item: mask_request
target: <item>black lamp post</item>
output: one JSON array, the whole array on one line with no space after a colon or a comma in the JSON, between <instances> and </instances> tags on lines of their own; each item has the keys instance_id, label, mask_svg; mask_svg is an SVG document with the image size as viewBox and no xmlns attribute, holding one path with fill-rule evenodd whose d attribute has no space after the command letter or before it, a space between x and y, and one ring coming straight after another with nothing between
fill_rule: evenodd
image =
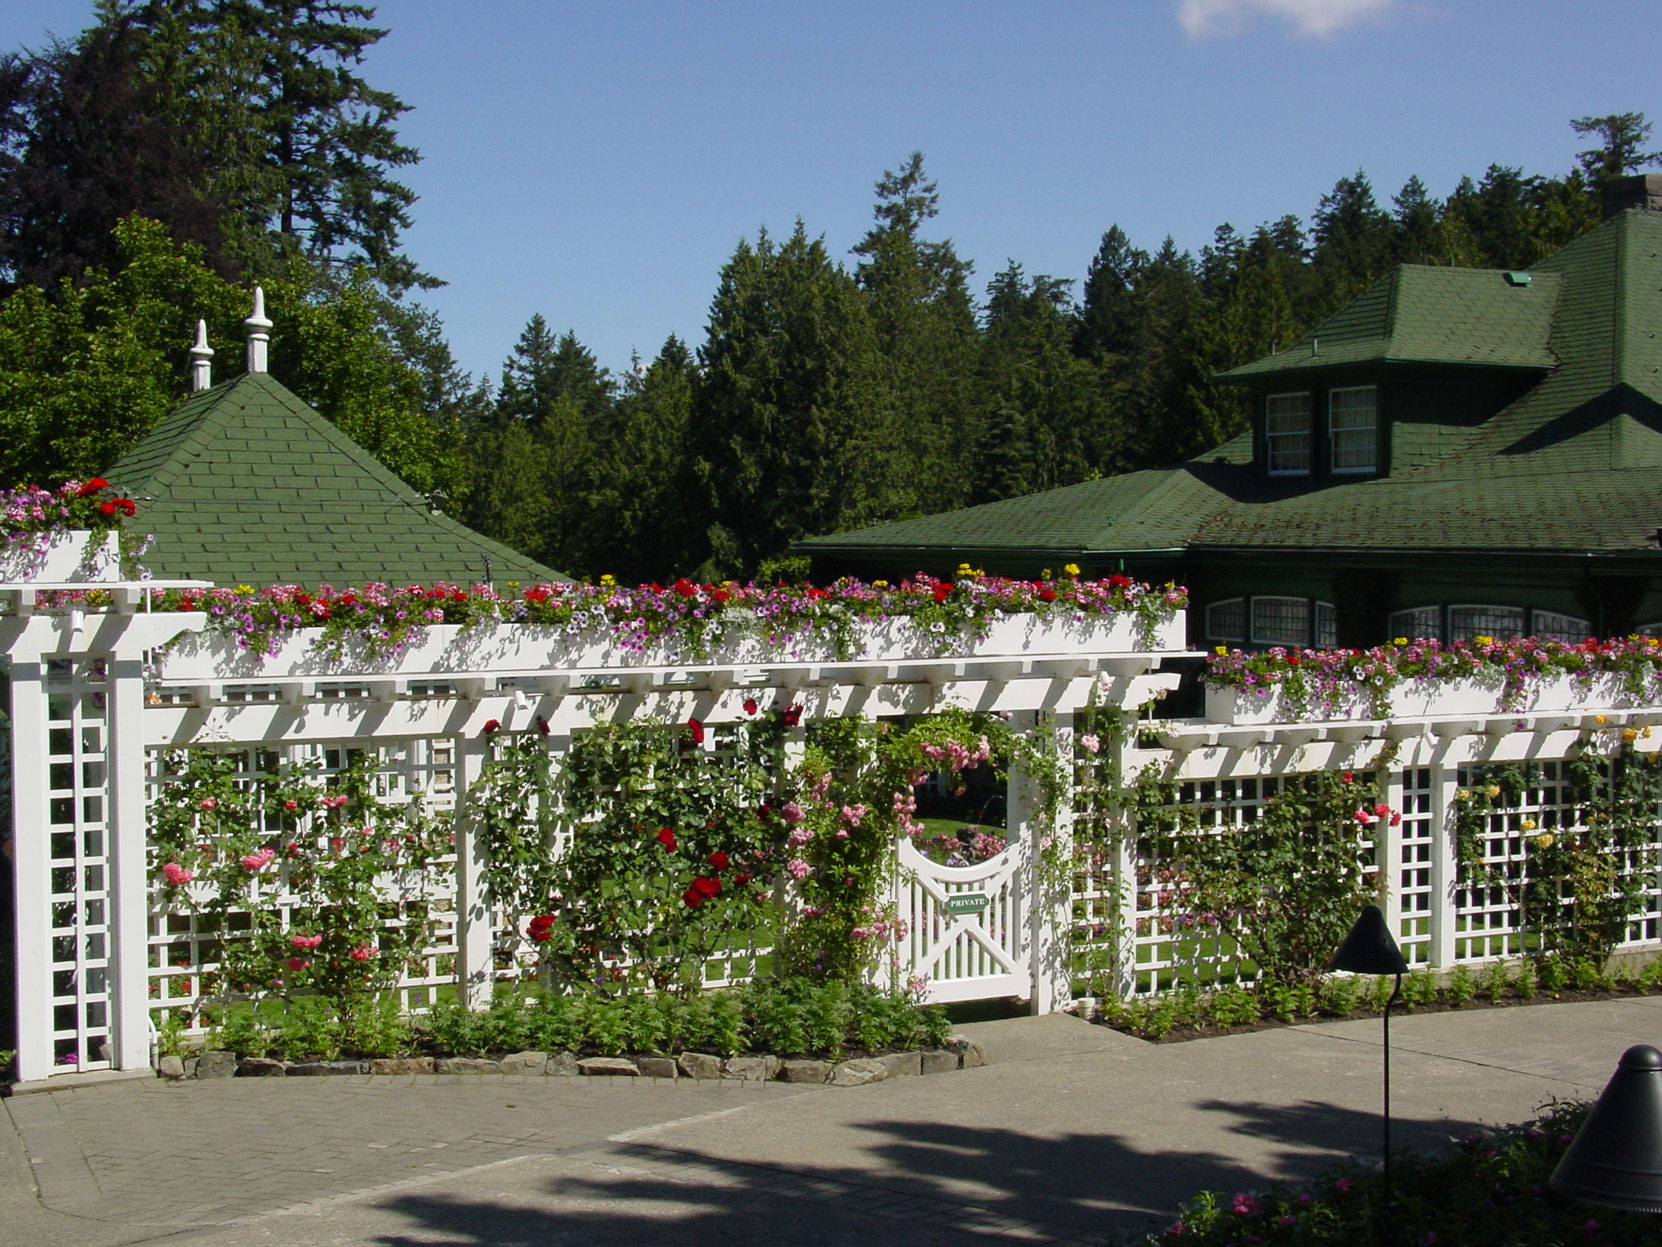
<instances>
[{"instance_id":1,"label":"black lamp post","mask_svg":"<svg viewBox=\"0 0 1662 1247\"><path fill-rule=\"evenodd\" d=\"M1630 1047L1549 1180L1549 1187L1560 1194L1621 1210L1662 1213L1662 1051L1644 1044Z\"/></svg>"},{"instance_id":2,"label":"black lamp post","mask_svg":"<svg viewBox=\"0 0 1662 1247\"><path fill-rule=\"evenodd\" d=\"M1391 1007L1400 996L1403 975L1409 968L1388 928L1383 912L1376 904L1366 906L1324 969L1375 975L1395 974L1397 980L1383 1012L1383 1151L1382 1156L1383 1204L1388 1204L1391 1196L1390 1160L1391 1144L1389 1019Z\"/></svg>"}]
</instances>

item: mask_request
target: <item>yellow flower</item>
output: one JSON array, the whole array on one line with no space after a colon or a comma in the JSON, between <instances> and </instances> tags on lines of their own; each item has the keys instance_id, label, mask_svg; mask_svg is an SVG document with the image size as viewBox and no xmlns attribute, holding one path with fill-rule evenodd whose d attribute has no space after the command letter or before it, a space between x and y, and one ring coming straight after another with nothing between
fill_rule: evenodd
<instances>
[{"instance_id":1,"label":"yellow flower","mask_svg":"<svg viewBox=\"0 0 1662 1247\"><path fill-rule=\"evenodd\" d=\"M1538 825L1537 821L1533 818L1526 817L1521 820L1520 826L1523 831L1534 831Z\"/></svg>"},{"instance_id":2,"label":"yellow flower","mask_svg":"<svg viewBox=\"0 0 1662 1247\"><path fill-rule=\"evenodd\" d=\"M1595 715L1595 723L1602 726L1608 722L1608 716L1604 714Z\"/></svg>"},{"instance_id":3,"label":"yellow flower","mask_svg":"<svg viewBox=\"0 0 1662 1247\"><path fill-rule=\"evenodd\" d=\"M1398 637L1394 639L1393 644L1397 646L1405 646L1408 642L1406 637Z\"/></svg>"},{"instance_id":4,"label":"yellow flower","mask_svg":"<svg viewBox=\"0 0 1662 1247\"><path fill-rule=\"evenodd\" d=\"M234 590L235 594L242 596L248 596L253 595L254 591L251 585L243 584L238 584Z\"/></svg>"},{"instance_id":5,"label":"yellow flower","mask_svg":"<svg viewBox=\"0 0 1662 1247\"><path fill-rule=\"evenodd\" d=\"M1486 790L1486 794L1490 799L1501 796L1501 788L1497 785L1489 785Z\"/></svg>"},{"instance_id":6,"label":"yellow flower","mask_svg":"<svg viewBox=\"0 0 1662 1247\"><path fill-rule=\"evenodd\" d=\"M1623 741L1627 743L1631 743L1638 739L1639 733L1637 729L1630 727L1623 730L1622 735Z\"/></svg>"},{"instance_id":7,"label":"yellow flower","mask_svg":"<svg viewBox=\"0 0 1662 1247\"><path fill-rule=\"evenodd\" d=\"M613 575L608 573L601 575L599 583L601 587L615 587L617 583Z\"/></svg>"},{"instance_id":8,"label":"yellow flower","mask_svg":"<svg viewBox=\"0 0 1662 1247\"><path fill-rule=\"evenodd\" d=\"M1554 837L1549 833L1542 833L1541 835L1534 837L1534 843L1538 849L1549 849L1554 842Z\"/></svg>"},{"instance_id":9,"label":"yellow flower","mask_svg":"<svg viewBox=\"0 0 1662 1247\"><path fill-rule=\"evenodd\" d=\"M1080 567L1076 564L1070 562L1064 566L1064 574L1071 577L1077 577L1080 573Z\"/></svg>"},{"instance_id":10,"label":"yellow flower","mask_svg":"<svg viewBox=\"0 0 1662 1247\"><path fill-rule=\"evenodd\" d=\"M1228 652L1228 646L1219 644L1215 648L1215 653L1220 656L1227 656Z\"/></svg>"},{"instance_id":11,"label":"yellow flower","mask_svg":"<svg viewBox=\"0 0 1662 1247\"><path fill-rule=\"evenodd\" d=\"M874 582L874 587L879 588L885 588L889 587L889 582L885 580L878 580Z\"/></svg>"},{"instance_id":12,"label":"yellow flower","mask_svg":"<svg viewBox=\"0 0 1662 1247\"><path fill-rule=\"evenodd\" d=\"M1471 791L1466 789L1459 789L1456 794L1456 800L1460 802L1469 801L1472 795Z\"/></svg>"}]
</instances>

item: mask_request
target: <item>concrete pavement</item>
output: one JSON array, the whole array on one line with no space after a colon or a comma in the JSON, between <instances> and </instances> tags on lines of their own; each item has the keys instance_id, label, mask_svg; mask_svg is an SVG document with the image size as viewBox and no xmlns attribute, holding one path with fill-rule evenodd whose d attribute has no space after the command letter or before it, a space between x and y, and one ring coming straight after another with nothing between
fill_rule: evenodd
<instances>
[{"instance_id":1,"label":"concrete pavement","mask_svg":"<svg viewBox=\"0 0 1662 1247\"><path fill-rule=\"evenodd\" d=\"M151 1242L309 1247L689 1243L870 1245L1101 1242L1115 1232L1163 1225L1179 1201L1201 1189L1243 1190L1311 1175L1345 1155L1374 1155L1379 1140L1380 1026L1376 1020L1267 1031L1182 1044L1151 1045L1059 1015L963 1026L989 1048L989 1067L847 1089L747 1083L477 1076L124 1082L10 1098L0 1129L0 1246L99 1247ZM1399 1017L1393 1021L1393 1109L1401 1146L1432 1146L1481 1124L1519 1120L1550 1099L1596 1096L1628 1044L1662 1041L1662 997Z\"/></svg>"}]
</instances>

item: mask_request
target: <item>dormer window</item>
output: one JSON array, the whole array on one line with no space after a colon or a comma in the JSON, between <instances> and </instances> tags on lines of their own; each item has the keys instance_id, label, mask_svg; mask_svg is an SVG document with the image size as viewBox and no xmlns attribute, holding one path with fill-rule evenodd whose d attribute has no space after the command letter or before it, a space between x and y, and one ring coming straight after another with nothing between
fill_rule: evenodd
<instances>
[{"instance_id":1,"label":"dormer window","mask_svg":"<svg viewBox=\"0 0 1662 1247\"><path fill-rule=\"evenodd\" d=\"M1329 437L1331 449L1330 470L1335 474L1351 474L1373 472L1378 468L1378 415L1377 388L1373 386L1334 389L1329 392Z\"/></svg>"},{"instance_id":2,"label":"dormer window","mask_svg":"<svg viewBox=\"0 0 1662 1247\"><path fill-rule=\"evenodd\" d=\"M1312 452L1312 406L1310 392L1269 395L1266 400L1265 437L1267 473L1272 476L1310 475Z\"/></svg>"}]
</instances>

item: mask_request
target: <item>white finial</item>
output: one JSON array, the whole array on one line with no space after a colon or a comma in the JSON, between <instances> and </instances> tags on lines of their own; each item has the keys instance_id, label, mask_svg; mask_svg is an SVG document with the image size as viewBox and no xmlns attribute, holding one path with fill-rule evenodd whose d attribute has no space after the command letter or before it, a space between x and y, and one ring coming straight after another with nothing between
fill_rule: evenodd
<instances>
[{"instance_id":1,"label":"white finial","mask_svg":"<svg viewBox=\"0 0 1662 1247\"><path fill-rule=\"evenodd\" d=\"M247 330L246 371L251 374L267 372L269 333L273 323L265 316L263 288L256 286L254 291L253 313L243 322Z\"/></svg>"},{"instance_id":2,"label":"white finial","mask_svg":"<svg viewBox=\"0 0 1662 1247\"><path fill-rule=\"evenodd\" d=\"M205 320L198 320L195 344L188 350L191 362L191 392L197 392L211 388L211 362L214 352L208 344Z\"/></svg>"}]
</instances>

